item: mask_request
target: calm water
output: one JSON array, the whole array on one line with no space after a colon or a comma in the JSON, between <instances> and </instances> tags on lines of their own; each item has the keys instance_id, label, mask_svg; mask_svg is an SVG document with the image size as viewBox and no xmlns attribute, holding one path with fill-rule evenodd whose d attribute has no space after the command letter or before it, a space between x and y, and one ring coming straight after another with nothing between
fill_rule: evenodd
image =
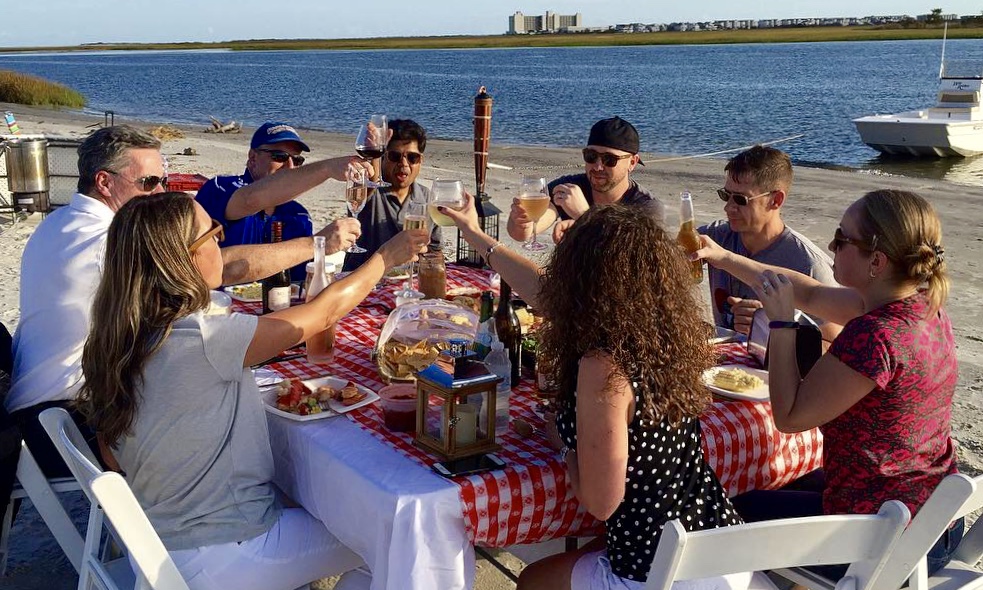
<instances>
[{"instance_id":1,"label":"calm water","mask_svg":"<svg viewBox=\"0 0 983 590\"><path fill-rule=\"evenodd\" d=\"M303 127L354 133L367 113L380 112L417 119L435 137L470 139L472 99L479 85L486 85L494 98L493 143L581 146L592 121L618 113L639 127L644 151L684 155L710 153L801 134L801 138L779 144L800 164L870 168L893 173L944 177L983 185L983 160L921 163L884 161L860 142L850 119L875 112L893 112L931 106L935 97L941 41L876 42L656 47L420 51L142 52L0 55L0 67L44 76L78 89L90 99L90 109L146 119L204 124L209 116L256 125L268 119L281 119ZM946 57L983 61L983 41L949 41Z\"/></svg>"}]
</instances>

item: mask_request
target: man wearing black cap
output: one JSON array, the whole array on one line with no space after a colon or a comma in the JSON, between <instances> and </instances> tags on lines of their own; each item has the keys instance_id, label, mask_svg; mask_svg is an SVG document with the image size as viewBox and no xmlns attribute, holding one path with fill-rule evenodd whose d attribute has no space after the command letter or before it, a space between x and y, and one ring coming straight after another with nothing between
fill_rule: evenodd
<instances>
[{"instance_id":1,"label":"man wearing black cap","mask_svg":"<svg viewBox=\"0 0 983 590\"><path fill-rule=\"evenodd\" d=\"M608 204L618 202L629 205L638 205L662 221L664 212L661 202L631 180L630 173L638 164L643 164L639 156L639 136L634 126L619 117L600 120L592 126L583 155L586 173L561 177L549 183L548 188L552 198L552 204L536 225L537 233L549 227L559 218L561 222L554 232L554 240L558 241L562 231L594 204ZM507 226L509 235L514 239L522 241L531 238L533 231L533 223L520 206L518 199L514 199Z\"/></svg>"},{"instance_id":2,"label":"man wearing black cap","mask_svg":"<svg viewBox=\"0 0 983 590\"><path fill-rule=\"evenodd\" d=\"M256 130L252 138L244 174L236 176L217 176L200 188L196 198L212 218L224 224L225 238L221 246L262 243L268 238L270 221L283 221L283 240L311 236L313 229L308 210L293 199L330 178L345 181L348 166L355 166L371 174L371 165L353 156L327 159L301 166L306 160L300 153L311 151L293 127L279 122L267 122ZM329 254L346 248L353 244L360 234L358 220L341 217L318 233L326 237L326 249ZM301 264L291 270L292 280L301 281L305 278L305 266Z\"/></svg>"}]
</instances>

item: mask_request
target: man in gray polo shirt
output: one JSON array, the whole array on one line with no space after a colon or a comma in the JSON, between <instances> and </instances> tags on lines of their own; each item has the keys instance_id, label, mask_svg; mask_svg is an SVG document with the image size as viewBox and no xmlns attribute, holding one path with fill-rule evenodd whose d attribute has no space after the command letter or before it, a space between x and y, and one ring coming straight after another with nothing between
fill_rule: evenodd
<instances>
[{"instance_id":1,"label":"man in gray polo shirt","mask_svg":"<svg viewBox=\"0 0 983 590\"><path fill-rule=\"evenodd\" d=\"M391 184L388 188L376 189L368 198L365 206L357 217L361 227L361 236L356 243L367 251L366 253L347 253L343 269L347 271L356 269L384 243L401 231L407 203L412 199L426 201L429 195L429 190L416 182L422 167L427 138L425 129L413 120L405 119L395 119L388 122L392 135L381 161L381 175L383 180ZM441 235L439 226L435 226L431 238L430 249L440 248Z\"/></svg>"},{"instance_id":2,"label":"man in gray polo shirt","mask_svg":"<svg viewBox=\"0 0 983 590\"><path fill-rule=\"evenodd\" d=\"M723 188L718 190L718 195L725 203L726 220L716 221L698 229L723 248L765 264L779 266L806 274L825 284L836 285L832 271L832 261L826 253L803 235L787 227L781 217L781 208L785 202L792 183L793 171L789 156L780 150L763 146L754 146L731 159L725 167L726 180ZM710 267L709 279L715 323L745 334L749 332L754 311L762 306L751 288L723 271ZM833 340L841 326L825 323L821 325L824 340Z\"/></svg>"}]
</instances>

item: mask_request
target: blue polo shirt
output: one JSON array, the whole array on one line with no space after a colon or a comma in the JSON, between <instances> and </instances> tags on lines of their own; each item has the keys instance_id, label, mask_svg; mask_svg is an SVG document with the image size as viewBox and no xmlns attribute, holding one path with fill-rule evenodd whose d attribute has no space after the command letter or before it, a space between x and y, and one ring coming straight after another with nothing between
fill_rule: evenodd
<instances>
[{"instance_id":1,"label":"blue polo shirt","mask_svg":"<svg viewBox=\"0 0 983 590\"><path fill-rule=\"evenodd\" d=\"M236 190L254 182L248 170L238 176L218 176L205 183L198 191L196 199L212 218L222 223L224 227L225 239L220 245L224 247L243 244L258 244L268 242L270 233L270 221L283 221L282 237L284 241L300 237L308 237L313 235L313 228L309 213L304 207L294 200L277 206L272 215L267 215L264 210L238 220L226 220L225 213L229 201ZM291 280L301 282L306 278L306 264L299 264L291 269Z\"/></svg>"}]
</instances>

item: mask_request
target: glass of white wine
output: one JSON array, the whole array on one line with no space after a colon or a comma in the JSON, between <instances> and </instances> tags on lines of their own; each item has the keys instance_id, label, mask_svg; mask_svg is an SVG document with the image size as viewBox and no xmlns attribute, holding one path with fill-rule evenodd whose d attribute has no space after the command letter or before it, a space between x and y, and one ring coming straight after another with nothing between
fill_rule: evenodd
<instances>
[{"instance_id":1,"label":"glass of white wine","mask_svg":"<svg viewBox=\"0 0 983 590\"><path fill-rule=\"evenodd\" d=\"M437 179L433 181L428 201L428 212L433 223L442 227L455 227L452 219L439 211L437 207L443 207L460 211L465 205L465 193L463 183L458 180ZM442 238L447 238L447 231L441 234ZM442 240L441 247L445 245Z\"/></svg>"},{"instance_id":2,"label":"glass of white wine","mask_svg":"<svg viewBox=\"0 0 983 590\"><path fill-rule=\"evenodd\" d=\"M350 216L357 219L359 214L363 210L367 200L369 189L367 186L364 172L350 169L346 181L346 191L345 195L346 205ZM367 252L367 250L353 243L345 252L358 254Z\"/></svg>"},{"instance_id":3,"label":"glass of white wine","mask_svg":"<svg viewBox=\"0 0 983 590\"><path fill-rule=\"evenodd\" d=\"M427 201L414 195L406 205L405 213L403 223L403 230L415 230L420 229L429 230L429 220L427 214ZM424 294L418 290L414 288L415 266L411 262L409 265L409 281L403 284L402 288L395 293L397 306L402 303L407 301L420 299L424 299Z\"/></svg>"},{"instance_id":4,"label":"glass of white wine","mask_svg":"<svg viewBox=\"0 0 983 590\"><path fill-rule=\"evenodd\" d=\"M549 207L550 199L545 178L524 176L521 183L518 197L520 206L526 214L533 222L533 234L531 240L523 244L523 248L532 251L541 251L548 249L546 245L538 241L537 236L536 225Z\"/></svg>"}]
</instances>

